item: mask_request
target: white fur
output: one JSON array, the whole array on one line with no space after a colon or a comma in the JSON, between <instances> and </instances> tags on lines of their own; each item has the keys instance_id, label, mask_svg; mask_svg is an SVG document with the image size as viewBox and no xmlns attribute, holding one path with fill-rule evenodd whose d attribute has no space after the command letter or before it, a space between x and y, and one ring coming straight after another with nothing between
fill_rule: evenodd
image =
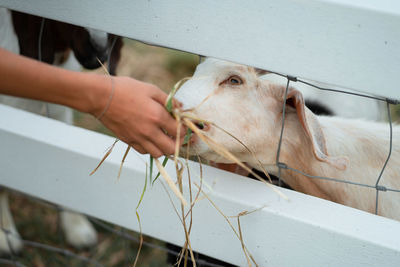
<instances>
[{"instance_id":1,"label":"white fur","mask_svg":"<svg viewBox=\"0 0 400 267\"><path fill-rule=\"evenodd\" d=\"M60 212L61 225L66 237L67 242L77 248L80 248L92 246L97 243L97 236L96 232L94 228L88 219L84 215L70 211L65 210Z\"/></svg>"},{"instance_id":2,"label":"white fur","mask_svg":"<svg viewBox=\"0 0 400 267\"><path fill-rule=\"evenodd\" d=\"M176 98L184 104L183 108L191 111L196 116L214 123L228 131L249 147L269 172L276 174L275 162L281 128L283 98L285 87L267 80L260 79L253 68L214 59L207 59L198 66L192 79L185 83L176 94ZM280 161L291 167L315 176L322 176L357 182L374 186L388 154L389 148L389 125L385 123L369 122L364 120L335 117L316 116L306 109L306 120L314 135L320 129L324 138L309 138L294 107L290 103L286 109L286 116ZM329 181L307 178L290 170L283 170L283 180L295 189L310 194L370 212L375 212L375 189ZM400 146L400 128L395 126L393 132L393 147L392 156L383 175L379 185L394 189L400 189ZM237 141L211 125L204 133L226 147L239 159L258 169L261 169L256 159ZM379 214L400 221L400 193L390 192L379 192ZM214 152L196 136L192 140L191 153L198 153L203 157L216 162L231 163ZM327 157L318 158L313 150L312 141L324 139L326 143ZM239 76L244 82L240 86L225 83L233 75Z\"/></svg>"},{"instance_id":3,"label":"white fur","mask_svg":"<svg viewBox=\"0 0 400 267\"><path fill-rule=\"evenodd\" d=\"M94 245L97 241L97 235L94 228L87 218L82 215L67 211L61 213L61 224L68 243L78 248ZM41 115L46 116L48 108L49 117L69 124L73 124L73 113L71 109L64 106L53 104L46 104L45 102L3 95L0 95L0 103L26 110ZM10 11L4 8L0 8L0 46L15 53L19 53L19 46L17 38L14 31ZM0 198L1 213L3 217L4 222L6 222L5 228L11 231L12 235L9 239L15 253L22 249L22 243L18 240L19 235L12 219L8 206L7 195L3 192ZM59 66L68 69L78 71L82 68L72 52L67 61ZM3 231L0 231L0 253L10 254L11 252L7 242L7 237ZM107 45L107 39L100 33L96 35L100 45ZM92 31L95 35L98 31Z\"/></svg>"}]
</instances>

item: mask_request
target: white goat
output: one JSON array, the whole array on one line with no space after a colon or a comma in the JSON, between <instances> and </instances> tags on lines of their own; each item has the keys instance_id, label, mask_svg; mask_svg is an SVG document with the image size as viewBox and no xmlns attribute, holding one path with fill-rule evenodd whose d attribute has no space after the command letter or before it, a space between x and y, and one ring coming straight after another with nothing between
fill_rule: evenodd
<instances>
[{"instance_id":1,"label":"white goat","mask_svg":"<svg viewBox=\"0 0 400 267\"><path fill-rule=\"evenodd\" d=\"M255 68L209 58L197 67L193 78L185 83L176 94L176 98L184 104L183 109L190 109L198 117L212 122L228 131L243 142L256 156L268 172L276 175L277 169L275 163L281 129L282 111L286 87L259 78ZM388 154L389 148L389 128L388 124L336 117L316 116L305 107L302 93L291 87L287 94L285 123L280 157L280 161L293 168L314 176L330 177L374 186ZM375 189L331 181L309 178L285 168L282 172L282 179L295 190L370 212L375 212ZM212 125L208 125L203 131L208 136L227 148L240 160L255 168L260 169L257 160L237 141ZM400 128L396 126L393 130L393 147L392 156L378 185L400 190L400 153L399 146ZM380 215L398 220L400 220L400 192L380 192L378 210ZM196 153L205 158L219 163L233 163L214 152L195 135L191 141L191 153Z\"/></svg>"}]
</instances>

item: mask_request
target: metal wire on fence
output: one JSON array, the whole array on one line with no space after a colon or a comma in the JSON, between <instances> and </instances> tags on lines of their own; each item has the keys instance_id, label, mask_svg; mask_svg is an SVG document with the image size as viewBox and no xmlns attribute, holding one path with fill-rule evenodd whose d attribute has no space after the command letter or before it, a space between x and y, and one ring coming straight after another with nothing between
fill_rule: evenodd
<instances>
[{"instance_id":1,"label":"metal wire on fence","mask_svg":"<svg viewBox=\"0 0 400 267\"><path fill-rule=\"evenodd\" d=\"M378 214L378 207L379 191L384 192L400 192L400 189L388 188L379 184L388 162L389 162L391 156L393 143L393 133L392 118L390 109L390 105L396 105L400 103L400 101L393 99L377 97L369 95L351 92L329 88L324 88L313 84L306 81L301 80L296 77L290 76L286 76L278 73L274 73L281 76L286 77L287 80L282 110L282 114L281 129L276 157L276 165L278 168L278 177L279 185L281 185L281 173L283 169L291 170L307 177L315 179L327 180L335 182L350 184L364 187L375 188L376 192L375 207L375 214ZM304 172L300 170L293 168L289 166L285 163L280 161L280 157L283 137L284 131L284 125L286 114L286 103L290 82L299 82L313 87L319 90L346 94L373 99L386 102L387 111L389 127L389 149L387 157L380 172L374 185L359 183L348 180L337 179L332 177L326 177L311 175Z\"/></svg>"}]
</instances>

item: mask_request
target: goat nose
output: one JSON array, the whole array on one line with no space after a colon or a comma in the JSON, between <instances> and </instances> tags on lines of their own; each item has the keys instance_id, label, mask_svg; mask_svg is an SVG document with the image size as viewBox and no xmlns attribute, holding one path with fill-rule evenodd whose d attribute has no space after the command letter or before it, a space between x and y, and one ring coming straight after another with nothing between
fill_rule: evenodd
<instances>
[{"instance_id":1,"label":"goat nose","mask_svg":"<svg viewBox=\"0 0 400 267\"><path fill-rule=\"evenodd\" d=\"M197 123L195 124L197 127L198 128L202 130L204 129L204 124L202 123Z\"/></svg>"}]
</instances>

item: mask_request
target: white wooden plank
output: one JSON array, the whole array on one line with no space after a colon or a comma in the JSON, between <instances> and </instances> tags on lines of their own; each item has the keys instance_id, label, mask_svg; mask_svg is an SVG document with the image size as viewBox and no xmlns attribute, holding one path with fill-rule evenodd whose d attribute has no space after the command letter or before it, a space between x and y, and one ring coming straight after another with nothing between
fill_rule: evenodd
<instances>
[{"instance_id":1,"label":"white wooden plank","mask_svg":"<svg viewBox=\"0 0 400 267\"><path fill-rule=\"evenodd\" d=\"M157 0L119 0L118 2L105 0L65 0L0 0L0 5L17 10L103 30L149 43L246 64L270 70L392 98L399 98L397 78L400 71L400 2L396 0L351 0L257 0L253 1L207 0L202 1L190 0L161 1Z\"/></svg>"},{"instance_id":2,"label":"white wooden plank","mask_svg":"<svg viewBox=\"0 0 400 267\"><path fill-rule=\"evenodd\" d=\"M400 261L400 223L326 201L287 190L281 189L291 201L285 201L259 182L204 166L204 179L213 189L208 193L221 209L228 215L235 215L244 210L251 210L267 205L261 210L242 218L241 222L245 241L260 266L397 266ZM146 157L132 154L128 157L120 181L116 180L119 164L125 148L122 144L118 145L110 157L94 176L89 176L90 171L96 166L108 146L113 143L113 138L79 128L12 108L0 105L0 184L77 210L102 219L138 231L138 226L135 215L135 208L144 182ZM195 206L192 239L193 248L201 252L241 266L246 265L240 244L225 221L206 200L202 200ZM158 182L153 187L149 186L140 209L140 213L144 234L177 244L183 244L184 234L166 194ZM198 168L197 163L191 162L192 179L197 179ZM173 174L173 165L167 165L169 173Z\"/></svg>"}]
</instances>

